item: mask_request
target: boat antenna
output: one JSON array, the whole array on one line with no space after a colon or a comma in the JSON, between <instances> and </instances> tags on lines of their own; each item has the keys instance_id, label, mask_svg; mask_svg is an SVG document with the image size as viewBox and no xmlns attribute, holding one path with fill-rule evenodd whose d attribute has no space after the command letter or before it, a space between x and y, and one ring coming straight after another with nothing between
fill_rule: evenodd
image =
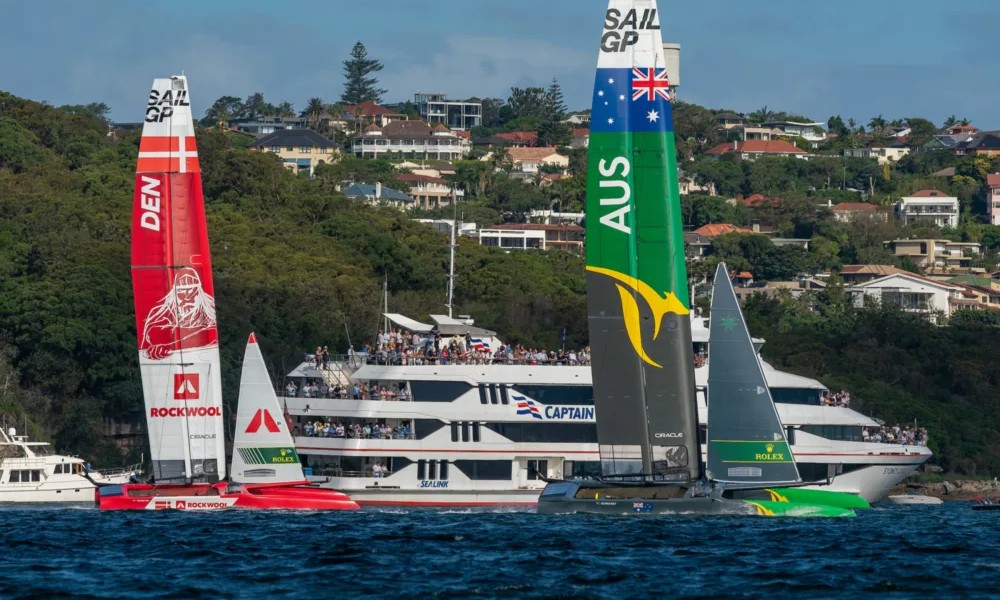
<instances>
[{"instance_id":1,"label":"boat antenna","mask_svg":"<svg viewBox=\"0 0 1000 600\"><path fill-rule=\"evenodd\" d=\"M384 324L383 331L389 331L389 321L387 316L388 310L388 293L387 272L384 279L383 293L384 297L384 308L383 312L384 320Z\"/></svg>"}]
</instances>

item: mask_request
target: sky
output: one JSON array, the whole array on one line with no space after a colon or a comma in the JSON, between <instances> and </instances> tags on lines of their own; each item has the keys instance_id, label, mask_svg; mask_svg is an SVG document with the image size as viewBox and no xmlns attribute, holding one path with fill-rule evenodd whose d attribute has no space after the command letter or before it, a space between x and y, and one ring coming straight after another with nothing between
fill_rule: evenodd
<instances>
[{"instance_id":1,"label":"sky","mask_svg":"<svg viewBox=\"0 0 1000 600\"><path fill-rule=\"evenodd\" d=\"M506 98L512 86L547 86L556 77L571 109L588 109L606 0L299 0L293 3L251 0L175 0L157 3L128 0L0 0L5 32L0 38L0 90L55 105L106 102L115 121L140 121L151 79L184 72L190 80L194 113L199 117L221 95L245 97L259 90L271 104L287 100L301 111L311 96L337 102L343 87L342 63L358 40L386 67L378 75L387 102L412 100L414 92L442 92L457 100L473 96ZM1000 129L1000 72L995 34L1000 19L1000 0L752 0L659 0L664 40L681 44L681 81L678 98L712 108L749 112L762 108L800 114L824 123L832 114L866 123L876 115L890 119L920 116L939 124L951 114L985 129Z\"/></svg>"}]
</instances>

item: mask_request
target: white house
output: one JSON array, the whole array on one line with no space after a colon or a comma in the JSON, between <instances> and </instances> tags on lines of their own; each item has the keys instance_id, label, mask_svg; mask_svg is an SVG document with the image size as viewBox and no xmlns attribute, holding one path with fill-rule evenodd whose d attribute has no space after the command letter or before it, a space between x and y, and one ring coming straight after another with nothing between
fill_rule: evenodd
<instances>
[{"instance_id":1,"label":"white house","mask_svg":"<svg viewBox=\"0 0 1000 600\"><path fill-rule=\"evenodd\" d=\"M911 149L900 141L888 146L875 146L859 148L848 148L844 149L844 157L851 157L876 160L880 165L894 163L910 153Z\"/></svg>"},{"instance_id":2,"label":"white house","mask_svg":"<svg viewBox=\"0 0 1000 600\"><path fill-rule=\"evenodd\" d=\"M929 222L941 227L957 227L959 222L959 202L957 197L949 196L938 190L929 189L916 192L910 196L904 197L896 203L897 216L906 224L922 222Z\"/></svg>"},{"instance_id":3,"label":"white house","mask_svg":"<svg viewBox=\"0 0 1000 600\"><path fill-rule=\"evenodd\" d=\"M930 279L910 273L896 273L890 275L847 287L846 291L850 294L856 306L863 307L866 301L876 300L886 304L896 305L907 311L923 314L932 322L937 323L940 317L951 317L953 301L961 302L963 287Z\"/></svg>"},{"instance_id":4,"label":"white house","mask_svg":"<svg viewBox=\"0 0 1000 600\"><path fill-rule=\"evenodd\" d=\"M569 167L569 157L558 153L555 147L522 148L512 147L505 150L510 157L516 170L522 173L533 174L539 172L544 165L559 167L564 173Z\"/></svg>"}]
</instances>

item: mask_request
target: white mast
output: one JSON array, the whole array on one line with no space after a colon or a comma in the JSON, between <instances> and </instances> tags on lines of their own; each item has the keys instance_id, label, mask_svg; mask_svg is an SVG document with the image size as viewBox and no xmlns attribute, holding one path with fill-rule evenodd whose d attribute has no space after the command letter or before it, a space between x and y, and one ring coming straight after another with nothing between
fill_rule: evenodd
<instances>
[{"instance_id":1,"label":"white mast","mask_svg":"<svg viewBox=\"0 0 1000 600\"><path fill-rule=\"evenodd\" d=\"M383 292L384 300L384 308L383 312L384 318L384 324L383 331L388 332L389 328L389 321L387 316L385 316L388 312L388 293L387 274L385 275Z\"/></svg>"},{"instance_id":2,"label":"white mast","mask_svg":"<svg viewBox=\"0 0 1000 600\"><path fill-rule=\"evenodd\" d=\"M456 230L458 225L457 218L457 207L455 189L453 185L452 203L454 209L450 235L450 260L448 282L447 301L446 305L448 309L448 317L452 317L454 285L454 277L456 241Z\"/></svg>"}]
</instances>

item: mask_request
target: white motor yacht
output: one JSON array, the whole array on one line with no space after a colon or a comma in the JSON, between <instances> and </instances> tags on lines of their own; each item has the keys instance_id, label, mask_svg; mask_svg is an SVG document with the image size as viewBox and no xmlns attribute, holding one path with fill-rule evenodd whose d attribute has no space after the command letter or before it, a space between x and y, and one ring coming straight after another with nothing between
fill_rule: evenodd
<instances>
[{"instance_id":1,"label":"white motor yacht","mask_svg":"<svg viewBox=\"0 0 1000 600\"><path fill-rule=\"evenodd\" d=\"M29 441L27 436L17 434L14 428L5 431L0 429L0 503L95 502L95 488L101 485L126 483L133 477L137 477L141 472L138 465L113 471L102 471L91 470L83 458L54 454L49 443Z\"/></svg>"}]
</instances>

